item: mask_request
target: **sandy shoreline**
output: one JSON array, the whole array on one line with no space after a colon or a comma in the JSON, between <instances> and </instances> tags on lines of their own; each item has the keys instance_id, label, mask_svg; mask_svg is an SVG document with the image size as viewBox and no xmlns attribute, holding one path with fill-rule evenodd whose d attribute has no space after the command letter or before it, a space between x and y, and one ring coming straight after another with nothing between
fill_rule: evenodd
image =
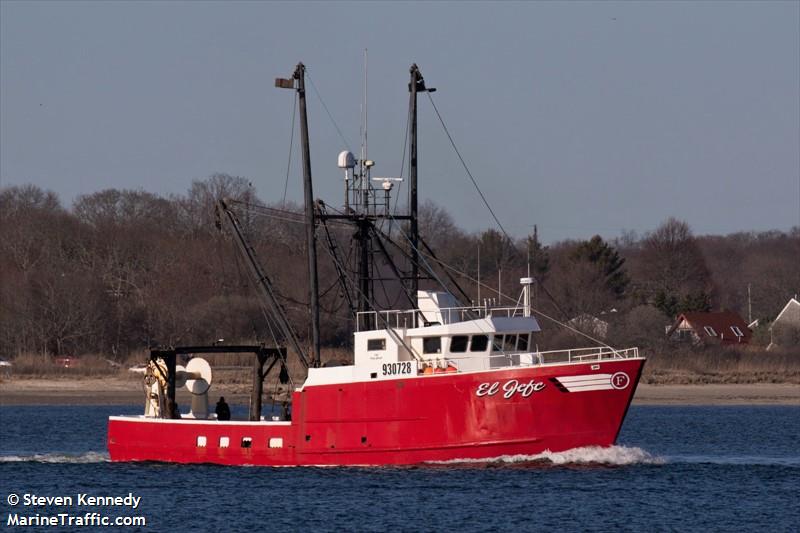
<instances>
[{"instance_id":1,"label":"sandy shoreline","mask_svg":"<svg viewBox=\"0 0 800 533\"><path fill-rule=\"evenodd\" d=\"M789 405L800 406L800 385L794 384L715 384L693 385L656 385L640 384L634 398L634 405Z\"/></svg>"},{"instance_id":2,"label":"sandy shoreline","mask_svg":"<svg viewBox=\"0 0 800 533\"><path fill-rule=\"evenodd\" d=\"M0 405L135 405L143 403L143 392L139 380L110 379L59 380L55 379L16 379L0 381ZM800 384L716 384L694 385L657 385L639 384L633 405L789 405L800 406ZM227 400L234 403L248 403L247 385L215 387L211 395L225 395ZM185 404L190 401L188 393L181 391L178 396L178 404Z\"/></svg>"}]
</instances>

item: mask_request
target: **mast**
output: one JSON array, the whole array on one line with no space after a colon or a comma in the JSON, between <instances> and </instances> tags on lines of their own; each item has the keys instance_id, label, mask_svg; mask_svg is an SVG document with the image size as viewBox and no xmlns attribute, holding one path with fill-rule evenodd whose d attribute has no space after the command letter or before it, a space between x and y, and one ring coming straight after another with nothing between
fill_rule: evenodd
<instances>
[{"instance_id":1,"label":"mast","mask_svg":"<svg viewBox=\"0 0 800 533\"><path fill-rule=\"evenodd\" d=\"M366 312L371 309L372 293L372 275L371 222L369 221L371 184L370 180L372 163L368 158L368 92L367 49L364 49L364 96L362 112L363 118L362 131L361 157L359 162L362 191L361 204L361 217L357 221L358 228L357 239L359 243L359 258L358 265L359 291L360 295L358 308L359 312Z\"/></svg>"},{"instance_id":2,"label":"mast","mask_svg":"<svg viewBox=\"0 0 800 533\"><path fill-rule=\"evenodd\" d=\"M292 77L296 84L289 80L277 78L275 82L276 87L283 88L295 88L298 95L298 102L300 113L300 122L303 168L306 239L308 254L309 293L311 320L311 366L316 367L320 365L319 309L319 295L315 227L316 222L314 210L313 189L311 172L305 85L304 77L305 73L305 67L302 62L297 65Z\"/></svg>"},{"instance_id":3,"label":"mast","mask_svg":"<svg viewBox=\"0 0 800 533\"><path fill-rule=\"evenodd\" d=\"M371 222L366 216L357 220L358 230L356 237L359 243L359 261L358 265L359 287L359 299L358 312L368 312L371 308L372 293L371 272L371 234L370 230Z\"/></svg>"},{"instance_id":4,"label":"mast","mask_svg":"<svg viewBox=\"0 0 800 533\"><path fill-rule=\"evenodd\" d=\"M410 81L409 85L410 99L410 138L409 161L410 201L410 231L409 239L411 243L411 291L414 302L414 308L418 307L417 296L419 281L419 260L418 247L419 243L418 220L418 170L417 147L417 93L422 92L435 92L436 88L426 88L424 80L415 62L410 68Z\"/></svg>"},{"instance_id":5,"label":"mast","mask_svg":"<svg viewBox=\"0 0 800 533\"><path fill-rule=\"evenodd\" d=\"M417 181L417 94L419 81L421 77L417 64L412 64L410 71L411 78L409 83L411 124L410 133L409 167L410 191L410 227L411 257L411 290L414 306L418 307L417 295L418 287L418 206L417 194L418 192Z\"/></svg>"}]
</instances>

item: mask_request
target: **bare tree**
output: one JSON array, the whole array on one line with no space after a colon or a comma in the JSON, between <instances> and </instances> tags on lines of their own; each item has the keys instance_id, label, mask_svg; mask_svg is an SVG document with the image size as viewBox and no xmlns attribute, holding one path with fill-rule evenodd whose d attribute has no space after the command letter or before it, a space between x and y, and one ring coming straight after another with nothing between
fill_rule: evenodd
<instances>
[{"instance_id":1,"label":"bare tree","mask_svg":"<svg viewBox=\"0 0 800 533\"><path fill-rule=\"evenodd\" d=\"M623 267L625 261L613 247L606 243L598 235L587 241L563 243L551 250L553 264L547 286L563 312L572 317L587 314L597 315L614 307L624 298L629 279L627 272Z\"/></svg>"},{"instance_id":2,"label":"bare tree","mask_svg":"<svg viewBox=\"0 0 800 533\"><path fill-rule=\"evenodd\" d=\"M654 231L646 235L642 244L636 276L639 280L640 286L648 301L656 305L670 316L681 310L696 310L688 308L708 301L713 291L711 276L702 253L687 223L674 218L670 218Z\"/></svg>"},{"instance_id":3,"label":"bare tree","mask_svg":"<svg viewBox=\"0 0 800 533\"><path fill-rule=\"evenodd\" d=\"M228 199L245 202L252 202L256 200L255 191L250 181L245 178L222 173L218 173L205 180L194 180L186 197L177 200L182 208L182 218L187 227L194 231L201 231L206 233L215 232L215 209L217 202L221 199ZM245 218L242 222L247 228L249 225L249 219Z\"/></svg>"},{"instance_id":4,"label":"bare tree","mask_svg":"<svg viewBox=\"0 0 800 533\"><path fill-rule=\"evenodd\" d=\"M193 183L186 195L164 198L142 191L108 189L80 197L67 212L53 193L31 186L0 188L0 354L109 352L120 357L150 345L184 342L207 342L220 338L270 342L270 336L245 266L238 259L231 239L214 228L214 206L224 196L258 208L239 211L243 224L294 322L307 325L307 295L306 260L302 221L284 212L265 210L247 179L220 174ZM748 286L754 318L773 319L789 298L800 291L800 229L694 238L686 222L670 219L640 240L631 232L610 246L598 236L583 242L567 241L544 248L535 236L515 242L493 229L471 235L460 230L444 208L425 202L419 211L422 236L450 268L467 273L463 288L477 299L478 255L482 282L494 288L501 269L505 294L515 293L517 277L526 276L529 248L532 274L547 278L545 287L558 306L542 293L538 303L542 310L561 319L584 313L598 314L611 308L632 309L623 323L611 326L611 334L643 345L664 326L652 303L671 313L682 307L704 308L714 304L742 311L748 310ZM332 262L322 260L320 268L325 343L339 345L350 342L349 317ZM354 259L351 228L331 224L345 264ZM399 290L376 285L376 292L389 305L398 303ZM400 249L388 247L398 264L404 262ZM575 339L553 337L553 345L576 343ZM375 268L389 277L390 269L378 259Z\"/></svg>"}]
</instances>

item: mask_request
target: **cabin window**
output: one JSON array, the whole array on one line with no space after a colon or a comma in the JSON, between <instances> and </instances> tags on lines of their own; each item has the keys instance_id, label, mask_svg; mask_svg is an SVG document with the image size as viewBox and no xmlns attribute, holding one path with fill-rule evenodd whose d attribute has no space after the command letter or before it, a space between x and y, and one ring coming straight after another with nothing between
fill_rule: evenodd
<instances>
[{"instance_id":1,"label":"cabin window","mask_svg":"<svg viewBox=\"0 0 800 533\"><path fill-rule=\"evenodd\" d=\"M386 349L386 342L384 338L378 339L368 339L367 344L367 351L382 351Z\"/></svg>"},{"instance_id":2,"label":"cabin window","mask_svg":"<svg viewBox=\"0 0 800 533\"><path fill-rule=\"evenodd\" d=\"M283 439L279 437L272 437L274 438L270 438L268 443L268 447L272 449L277 448L282 448L283 446Z\"/></svg>"},{"instance_id":3,"label":"cabin window","mask_svg":"<svg viewBox=\"0 0 800 533\"><path fill-rule=\"evenodd\" d=\"M743 337L744 335L740 329L736 326L731 326L730 328L737 337Z\"/></svg>"},{"instance_id":4,"label":"cabin window","mask_svg":"<svg viewBox=\"0 0 800 533\"><path fill-rule=\"evenodd\" d=\"M485 352L487 348L488 344L488 337L485 335L473 335L471 339L471 343L470 352Z\"/></svg>"},{"instance_id":5,"label":"cabin window","mask_svg":"<svg viewBox=\"0 0 800 533\"><path fill-rule=\"evenodd\" d=\"M517 346L519 351L527 351L528 349L529 334L520 334L518 338L518 341Z\"/></svg>"},{"instance_id":6,"label":"cabin window","mask_svg":"<svg viewBox=\"0 0 800 533\"><path fill-rule=\"evenodd\" d=\"M423 337L423 354L436 354L441 353L441 337Z\"/></svg>"},{"instance_id":7,"label":"cabin window","mask_svg":"<svg viewBox=\"0 0 800 533\"><path fill-rule=\"evenodd\" d=\"M252 445L252 438L250 437L243 437L241 440L241 444L240 444L242 448L250 448Z\"/></svg>"},{"instance_id":8,"label":"cabin window","mask_svg":"<svg viewBox=\"0 0 800 533\"><path fill-rule=\"evenodd\" d=\"M462 353L467 351L467 347L469 338L468 336L453 336L451 339L450 348L450 352L455 353Z\"/></svg>"},{"instance_id":9,"label":"cabin window","mask_svg":"<svg viewBox=\"0 0 800 533\"><path fill-rule=\"evenodd\" d=\"M229 437L225 436L224 437L220 437L219 442L219 447L221 448L225 448L229 447Z\"/></svg>"},{"instance_id":10,"label":"cabin window","mask_svg":"<svg viewBox=\"0 0 800 533\"><path fill-rule=\"evenodd\" d=\"M708 326L705 326L704 329L706 333L710 336L715 336L717 335L715 331L712 327Z\"/></svg>"},{"instance_id":11,"label":"cabin window","mask_svg":"<svg viewBox=\"0 0 800 533\"><path fill-rule=\"evenodd\" d=\"M504 351L508 352L512 352L516 350L517 335L505 335L504 340L503 347Z\"/></svg>"},{"instance_id":12,"label":"cabin window","mask_svg":"<svg viewBox=\"0 0 800 533\"><path fill-rule=\"evenodd\" d=\"M196 443L197 447L206 447L207 443L207 437L205 436L197 436L197 438Z\"/></svg>"},{"instance_id":13,"label":"cabin window","mask_svg":"<svg viewBox=\"0 0 800 533\"><path fill-rule=\"evenodd\" d=\"M493 338L492 347L492 351L495 352L502 352L503 350L503 335L495 335Z\"/></svg>"}]
</instances>

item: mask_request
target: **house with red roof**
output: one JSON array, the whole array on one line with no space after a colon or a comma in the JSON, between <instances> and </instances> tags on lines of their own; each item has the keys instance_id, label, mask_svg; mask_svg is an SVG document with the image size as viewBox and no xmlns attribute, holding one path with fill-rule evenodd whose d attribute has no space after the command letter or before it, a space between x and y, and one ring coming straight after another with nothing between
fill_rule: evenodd
<instances>
[{"instance_id":1,"label":"house with red roof","mask_svg":"<svg viewBox=\"0 0 800 533\"><path fill-rule=\"evenodd\" d=\"M697 343L735 344L747 344L752 336L751 330L747 327L747 323L737 313L730 311L723 311L719 312L687 312L679 315L672 327L668 329L667 336L670 340L679 341L685 341Z\"/></svg>"}]
</instances>

